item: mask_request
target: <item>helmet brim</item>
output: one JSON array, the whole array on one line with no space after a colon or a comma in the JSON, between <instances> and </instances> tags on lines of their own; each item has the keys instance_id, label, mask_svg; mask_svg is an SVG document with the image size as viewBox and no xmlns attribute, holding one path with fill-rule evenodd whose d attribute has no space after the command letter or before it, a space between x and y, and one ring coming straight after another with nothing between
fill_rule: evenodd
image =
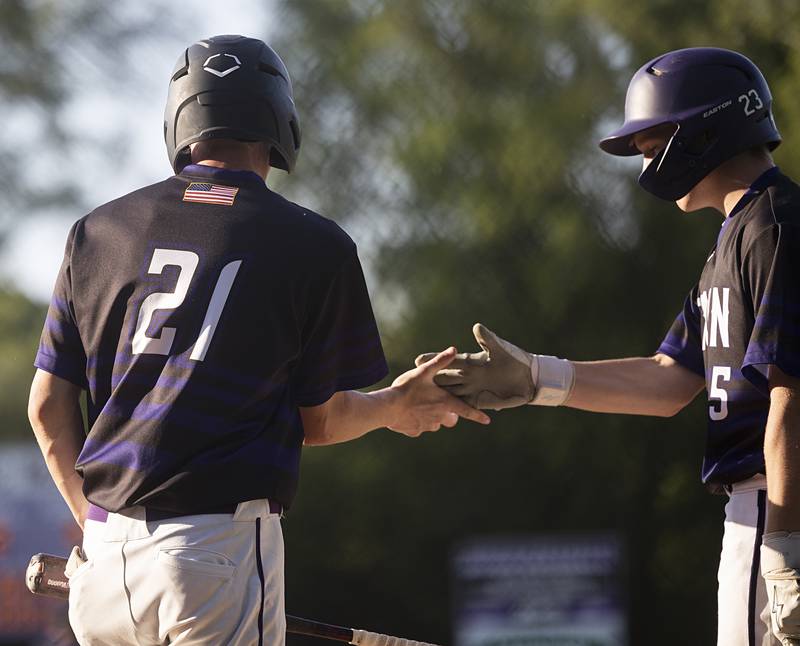
<instances>
[{"instance_id":1,"label":"helmet brim","mask_svg":"<svg viewBox=\"0 0 800 646\"><path fill-rule=\"evenodd\" d=\"M668 124L673 123L673 121L660 118L656 119L641 119L628 121L600 141L599 146L603 151L616 156L634 156L642 153L634 146L633 137L637 134L651 128Z\"/></svg>"}]
</instances>

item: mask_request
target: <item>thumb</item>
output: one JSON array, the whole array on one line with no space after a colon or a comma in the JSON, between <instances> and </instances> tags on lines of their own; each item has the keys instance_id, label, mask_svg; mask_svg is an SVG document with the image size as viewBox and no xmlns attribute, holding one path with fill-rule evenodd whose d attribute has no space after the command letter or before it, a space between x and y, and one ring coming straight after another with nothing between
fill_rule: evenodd
<instances>
[{"instance_id":1,"label":"thumb","mask_svg":"<svg viewBox=\"0 0 800 646\"><path fill-rule=\"evenodd\" d=\"M476 323L473 327L473 334L480 347L490 355L495 351L500 349L501 345L498 340L497 336L490 330L481 323Z\"/></svg>"},{"instance_id":2,"label":"thumb","mask_svg":"<svg viewBox=\"0 0 800 646\"><path fill-rule=\"evenodd\" d=\"M445 368L452 362L456 355L456 348L452 346L437 354L431 359L423 363L418 367L422 374L428 374L433 375L440 370Z\"/></svg>"}]
</instances>

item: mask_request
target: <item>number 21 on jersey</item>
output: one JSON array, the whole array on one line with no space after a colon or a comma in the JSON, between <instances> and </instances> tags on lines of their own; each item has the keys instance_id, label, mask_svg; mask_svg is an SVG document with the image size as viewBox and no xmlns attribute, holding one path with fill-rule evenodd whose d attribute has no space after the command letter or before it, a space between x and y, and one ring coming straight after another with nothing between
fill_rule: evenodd
<instances>
[{"instance_id":1,"label":"number 21 on jersey","mask_svg":"<svg viewBox=\"0 0 800 646\"><path fill-rule=\"evenodd\" d=\"M184 301L199 261L199 256L192 251L155 248L148 271L149 274L161 274L166 266L176 266L180 269L174 292L158 292L151 294L144 299L140 307L132 343L132 354L152 354L169 355L176 333L176 327L163 327L158 337L150 337L146 334L156 310L173 310L178 308ZM221 315L242 261L234 260L225 265L220 274L213 292L201 327L201 331L191 350L190 359L199 361L203 361L212 340Z\"/></svg>"}]
</instances>

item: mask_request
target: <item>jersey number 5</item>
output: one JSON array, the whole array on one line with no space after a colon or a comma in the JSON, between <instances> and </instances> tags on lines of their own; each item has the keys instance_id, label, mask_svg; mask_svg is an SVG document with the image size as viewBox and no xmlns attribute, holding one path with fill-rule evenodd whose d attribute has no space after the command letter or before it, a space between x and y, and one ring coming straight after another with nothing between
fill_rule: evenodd
<instances>
[{"instance_id":1,"label":"jersey number 5","mask_svg":"<svg viewBox=\"0 0 800 646\"><path fill-rule=\"evenodd\" d=\"M183 303L199 261L199 255L190 251L155 248L147 273L160 274L167 265L179 266L179 274L174 292L168 293L159 292L151 294L144 299L140 307L132 343L132 354L153 354L168 355L172 346L177 328L163 327L158 337L150 337L146 334L156 310L169 310L176 309ZM203 361L214 334L223 309L242 261L237 259L225 265L220 274L213 292L201 327L201 331L192 348L190 359L199 361Z\"/></svg>"},{"instance_id":2,"label":"jersey number 5","mask_svg":"<svg viewBox=\"0 0 800 646\"><path fill-rule=\"evenodd\" d=\"M719 421L726 418L728 414L728 392L720 386L720 380L729 382L731 378L731 368L728 366L714 366L712 369L711 383L709 391L709 399L718 399L719 403L718 409L712 404L709 408L709 415L712 420Z\"/></svg>"}]
</instances>

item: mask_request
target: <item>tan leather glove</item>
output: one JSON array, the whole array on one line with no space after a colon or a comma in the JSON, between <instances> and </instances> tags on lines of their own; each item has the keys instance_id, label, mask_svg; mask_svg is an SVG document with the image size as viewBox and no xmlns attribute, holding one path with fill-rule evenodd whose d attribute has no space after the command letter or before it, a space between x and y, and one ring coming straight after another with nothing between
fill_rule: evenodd
<instances>
[{"instance_id":1,"label":"tan leather glove","mask_svg":"<svg viewBox=\"0 0 800 646\"><path fill-rule=\"evenodd\" d=\"M474 408L499 410L530 404L558 406L565 401L571 391L574 380L574 369L568 361L542 355L531 354L502 339L480 323L473 325L473 335L483 351L470 354L460 353L447 368L438 372L434 379L435 383L457 396ZM434 356L430 353L418 356L415 363L420 365Z\"/></svg>"},{"instance_id":2,"label":"tan leather glove","mask_svg":"<svg viewBox=\"0 0 800 646\"><path fill-rule=\"evenodd\" d=\"M793 646L800 645L800 533L796 532L791 533L778 531L765 534L762 541L761 552L761 565L762 575L766 583L771 614L772 632L783 646Z\"/></svg>"}]
</instances>

